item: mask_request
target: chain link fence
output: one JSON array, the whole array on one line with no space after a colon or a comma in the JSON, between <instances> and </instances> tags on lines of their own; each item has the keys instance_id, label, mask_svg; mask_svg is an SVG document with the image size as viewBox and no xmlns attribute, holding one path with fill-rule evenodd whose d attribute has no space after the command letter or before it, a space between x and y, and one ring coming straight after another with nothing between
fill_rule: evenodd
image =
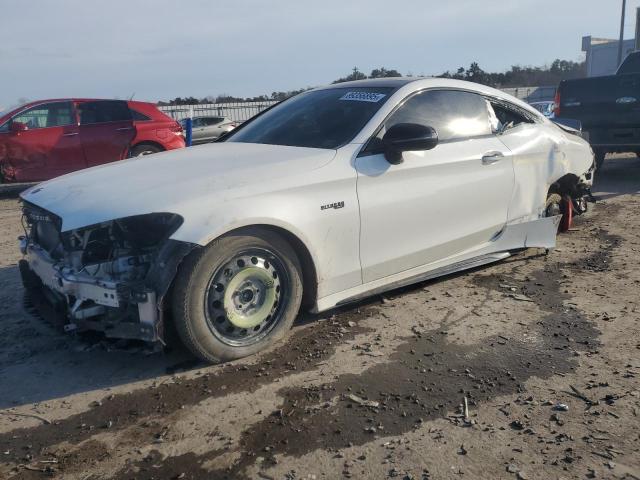
<instances>
[{"instance_id":1,"label":"chain link fence","mask_svg":"<svg viewBox=\"0 0 640 480\"><path fill-rule=\"evenodd\" d=\"M236 122L240 123L245 121L262 111L277 103L277 101L262 101L258 102L232 102L205 104L185 105L178 105L158 106L159 109L176 120L180 120L191 116L194 118L205 116L210 117L224 117Z\"/></svg>"}]
</instances>

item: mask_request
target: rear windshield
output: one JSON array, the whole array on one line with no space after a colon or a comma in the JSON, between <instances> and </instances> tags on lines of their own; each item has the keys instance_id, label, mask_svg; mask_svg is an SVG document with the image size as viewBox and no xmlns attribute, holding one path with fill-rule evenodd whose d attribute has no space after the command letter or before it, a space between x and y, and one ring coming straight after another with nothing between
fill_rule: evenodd
<instances>
[{"instance_id":1,"label":"rear windshield","mask_svg":"<svg viewBox=\"0 0 640 480\"><path fill-rule=\"evenodd\" d=\"M224 141L233 142L267 144L327 149L335 149L351 141L388 99L395 89L387 87L349 88L345 87L306 92L285 101L260 115L227 137Z\"/></svg>"},{"instance_id":2,"label":"rear windshield","mask_svg":"<svg viewBox=\"0 0 640 480\"><path fill-rule=\"evenodd\" d=\"M617 74L640 73L640 53L633 53L628 55L618 69Z\"/></svg>"}]
</instances>

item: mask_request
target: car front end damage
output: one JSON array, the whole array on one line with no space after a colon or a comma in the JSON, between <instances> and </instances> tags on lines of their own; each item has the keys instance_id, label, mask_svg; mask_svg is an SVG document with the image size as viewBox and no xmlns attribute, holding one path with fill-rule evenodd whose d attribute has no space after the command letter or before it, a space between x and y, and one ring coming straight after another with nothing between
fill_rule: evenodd
<instances>
[{"instance_id":1,"label":"car front end damage","mask_svg":"<svg viewBox=\"0 0 640 480\"><path fill-rule=\"evenodd\" d=\"M99 331L112 338L138 339L159 344L164 343L164 299L181 261L196 245L169 239L182 223L182 217L169 213L155 213L122 218L65 232L61 231L61 218L32 204L25 202L23 208L23 224L26 234L19 239L21 252L24 256L19 265L23 283L32 301L41 313L62 325L66 331Z\"/></svg>"}]
</instances>

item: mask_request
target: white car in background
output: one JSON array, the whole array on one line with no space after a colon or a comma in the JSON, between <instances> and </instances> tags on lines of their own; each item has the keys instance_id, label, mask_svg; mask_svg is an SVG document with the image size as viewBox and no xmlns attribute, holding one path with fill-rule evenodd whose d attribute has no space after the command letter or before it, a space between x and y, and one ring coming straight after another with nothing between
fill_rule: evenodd
<instances>
[{"instance_id":1,"label":"white car in background","mask_svg":"<svg viewBox=\"0 0 640 480\"><path fill-rule=\"evenodd\" d=\"M342 83L302 93L273 107L237 128L223 141L200 148L173 151L86 170L43 183L22 194L27 234L20 242L24 258L19 264L25 286L36 295L40 291L63 314L68 330L98 329L110 336L162 342L165 322L172 319L184 343L199 357L212 362L238 358L258 352L285 335L301 308L321 311L403 285L493 262L529 247L553 248L560 220L569 221L574 207L579 209L593 179L593 154L587 142L555 125L530 106L497 90L466 82L443 79L397 78Z\"/></svg>"},{"instance_id":2,"label":"white car in background","mask_svg":"<svg viewBox=\"0 0 640 480\"><path fill-rule=\"evenodd\" d=\"M209 116L199 116L192 119L192 145L212 142L231 131L237 127L237 122L234 121L225 117ZM186 119L181 119L180 123L183 129L186 130Z\"/></svg>"}]
</instances>

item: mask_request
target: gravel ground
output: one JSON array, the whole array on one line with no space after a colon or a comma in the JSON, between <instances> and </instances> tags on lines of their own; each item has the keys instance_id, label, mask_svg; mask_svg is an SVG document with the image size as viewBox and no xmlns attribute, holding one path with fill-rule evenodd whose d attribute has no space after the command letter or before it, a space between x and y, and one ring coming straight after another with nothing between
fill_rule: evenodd
<instances>
[{"instance_id":1,"label":"gravel ground","mask_svg":"<svg viewBox=\"0 0 640 480\"><path fill-rule=\"evenodd\" d=\"M14 240L21 232L18 202L14 199L0 199L0 423L0 478L143 479L260 478L264 479L357 478L440 479L574 479L595 478L640 479L640 326L638 322L640 233L640 159L619 157L606 162L595 189L599 202L570 232L559 237L558 248L547 255L535 249L488 267L407 288L350 307L316 316L304 315L285 342L253 358L216 366L201 365L181 349L157 354L139 345L66 335L32 314L33 310L24 300L16 264L20 257Z\"/></svg>"}]
</instances>

